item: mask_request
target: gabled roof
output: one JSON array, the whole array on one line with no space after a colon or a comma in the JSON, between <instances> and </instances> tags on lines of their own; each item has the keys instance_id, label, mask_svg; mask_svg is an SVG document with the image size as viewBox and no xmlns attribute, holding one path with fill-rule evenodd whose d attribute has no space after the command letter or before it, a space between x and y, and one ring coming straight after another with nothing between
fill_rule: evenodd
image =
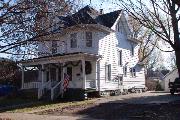
<instances>
[{"instance_id":1,"label":"gabled roof","mask_svg":"<svg viewBox=\"0 0 180 120\"><path fill-rule=\"evenodd\" d=\"M65 17L61 16L59 16L60 22L63 26L60 26L64 28L73 26L79 24L99 24L109 28L111 28L115 22L121 12L121 10L116 11L105 14L101 14L96 10L89 6L87 6L81 9L77 12L76 13Z\"/></svg>"},{"instance_id":2,"label":"gabled roof","mask_svg":"<svg viewBox=\"0 0 180 120\"><path fill-rule=\"evenodd\" d=\"M163 79L164 79L175 71L178 71L178 69L176 68L174 69L165 75Z\"/></svg>"}]
</instances>

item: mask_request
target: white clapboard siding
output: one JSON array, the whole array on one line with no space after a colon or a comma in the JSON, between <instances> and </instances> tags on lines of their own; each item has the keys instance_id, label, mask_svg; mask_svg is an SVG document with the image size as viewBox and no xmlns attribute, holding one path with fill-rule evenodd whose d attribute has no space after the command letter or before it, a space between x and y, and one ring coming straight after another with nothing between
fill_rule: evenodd
<instances>
[{"instance_id":1,"label":"white clapboard siding","mask_svg":"<svg viewBox=\"0 0 180 120\"><path fill-rule=\"evenodd\" d=\"M127 65L127 77L123 77L123 85L144 85L145 87L145 83L144 68L142 67L137 64L139 60L138 57L138 53L139 45L136 43L130 42L127 38L127 34L129 34L128 30L128 26L126 22L125 18L122 14L122 17L119 17L116 22L113 26L114 32L106 33L108 32L103 32L100 30L93 30L83 29L71 30L67 33L62 36L55 37L53 40L57 40L58 42L57 54L68 53L82 52L89 53L98 54L102 56L102 58L99 62L99 66L96 71L94 70L92 75L88 75L86 79L92 80L97 79L92 76L96 76L96 72L100 75L98 79L100 82L100 89L103 89L110 90L114 88L118 88L118 84L117 82L113 82L113 78L120 74L123 74L123 66ZM77 76L77 74L82 73L80 72L78 66L76 69L76 66L73 70L73 77L74 81L70 82L70 83L69 87L76 88L81 88L82 86L82 80L81 76ZM48 55L46 53L51 53L51 49L52 43L51 41L47 41L39 44L39 49L40 53L45 53L44 55ZM72 34L73 33L77 33L77 48L71 48L70 45L70 34ZM86 47L86 38L85 34L88 30L92 32L92 47ZM105 65L107 64L111 64L111 79L110 81L106 80L105 75ZM118 51L122 49L122 66L118 66ZM129 70L132 66L136 68L136 77L132 78L130 75ZM134 51L134 56L131 55L131 51L132 45L133 43ZM121 27L119 31L116 30L116 26L118 23ZM95 67L95 63L94 63L93 67L94 69Z\"/></svg>"}]
</instances>

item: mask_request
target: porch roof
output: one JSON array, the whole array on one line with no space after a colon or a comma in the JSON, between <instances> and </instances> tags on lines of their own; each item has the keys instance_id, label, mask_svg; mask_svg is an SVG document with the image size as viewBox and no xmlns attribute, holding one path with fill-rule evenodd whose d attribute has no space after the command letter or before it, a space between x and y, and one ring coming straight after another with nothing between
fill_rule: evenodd
<instances>
[{"instance_id":1,"label":"porch roof","mask_svg":"<svg viewBox=\"0 0 180 120\"><path fill-rule=\"evenodd\" d=\"M79 52L78 53L74 53L62 54L58 54L47 56L36 58L27 60L23 60L19 62L24 66L33 65L43 64L52 63L62 63L70 61L83 60L83 59L86 60L97 60L97 59L102 57L99 55L87 53L83 53Z\"/></svg>"}]
</instances>

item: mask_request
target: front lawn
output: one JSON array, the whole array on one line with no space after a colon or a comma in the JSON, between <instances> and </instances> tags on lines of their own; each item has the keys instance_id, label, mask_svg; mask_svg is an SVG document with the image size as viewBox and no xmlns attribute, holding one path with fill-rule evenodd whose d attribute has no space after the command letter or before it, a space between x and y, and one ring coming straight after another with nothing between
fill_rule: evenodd
<instances>
[{"instance_id":1,"label":"front lawn","mask_svg":"<svg viewBox=\"0 0 180 120\"><path fill-rule=\"evenodd\" d=\"M96 99L81 101L72 101L68 102L60 100L58 101L53 102L49 101L42 101L26 99L18 98L0 98L0 112L20 112L31 113L38 112L51 109L63 108L64 107L69 106L89 104L93 103L95 100Z\"/></svg>"}]
</instances>

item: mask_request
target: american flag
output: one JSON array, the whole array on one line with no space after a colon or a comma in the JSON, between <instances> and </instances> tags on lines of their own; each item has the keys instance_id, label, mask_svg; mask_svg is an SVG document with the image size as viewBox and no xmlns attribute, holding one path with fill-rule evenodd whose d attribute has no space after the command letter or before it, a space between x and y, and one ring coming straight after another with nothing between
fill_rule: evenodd
<instances>
[{"instance_id":1,"label":"american flag","mask_svg":"<svg viewBox=\"0 0 180 120\"><path fill-rule=\"evenodd\" d=\"M65 72L64 77L63 90L64 91L68 90L67 89L67 87L69 83L70 78L68 74L67 75Z\"/></svg>"}]
</instances>

